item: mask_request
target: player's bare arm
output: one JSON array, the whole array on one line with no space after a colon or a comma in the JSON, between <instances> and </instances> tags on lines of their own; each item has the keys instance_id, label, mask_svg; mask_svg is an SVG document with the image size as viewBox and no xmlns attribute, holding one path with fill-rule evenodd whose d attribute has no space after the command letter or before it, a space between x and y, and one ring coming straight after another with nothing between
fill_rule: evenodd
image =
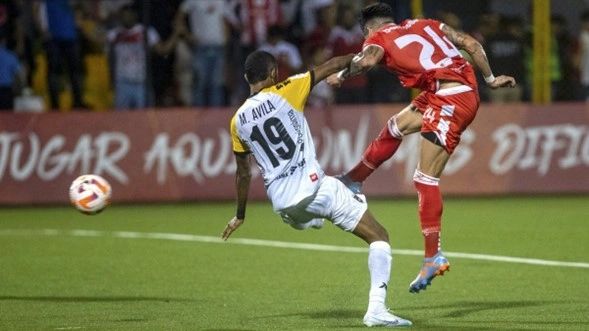
<instances>
[{"instance_id":1,"label":"player's bare arm","mask_svg":"<svg viewBox=\"0 0 589 331\"><path fill-rule=\"evenodd\" d=\"M380 62L384 55L384 51L381 47L374 45L368 45L359 53L354 56L346 68L336 74L332 75L327 79L327 83L333 86L340 86L343 81L349 77L357 76L369 70Z\"/></svg>"},{"instance_id":2,"label":"player's bare arm","mask_svg":"<svg viewBox=\"0 0 589 331\"><path fill-rule=\"evenodd\" d=\"M496 77L494 76L484 49L480 43L471 36L463 32L457 31L446 24L443 24L441 29L452 43L458 47L465 50L472 58L475 64L482 73L488 86L494 89L502 87L514 87L516 83L514 78L510 76L502 75Z\"/></svg>"},{"instance_id":3,"label":"player's bare arm","mask_svg":"<svg viewBox=\"0 0 589 331\"><path fill-rule=\"evenodd\" d=\"M348 66L352 60L352 58L356 55L352 54L342 56L334 57L313 69L314 73L314 77L315 83L319 82L331 75L348 67Z\"/></svg>"},{"instance_id":4,"label":"player's bare arm","mask_svg":"<svg viewBox=\"0 0 589 331\"><path fill-rule=\"evenodd\" d=\"M251 178L250 153L235 153L236 164L237 166L236 177L237 204L236 215L229 221L222 234L222 239L227 240L232 233L244 222L249 189Z\"/></svg>"}]
</instances>

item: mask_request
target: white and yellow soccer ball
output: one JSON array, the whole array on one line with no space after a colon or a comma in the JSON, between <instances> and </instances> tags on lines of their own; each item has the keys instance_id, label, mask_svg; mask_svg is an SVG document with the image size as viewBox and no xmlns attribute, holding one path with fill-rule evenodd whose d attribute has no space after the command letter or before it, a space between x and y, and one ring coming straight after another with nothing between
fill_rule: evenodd
<instances>
[{"instance_id":1,"label":"white and yellow soccer ball","mask_svg":"<svg viewBox=\"0 0 589 331\"><path fill-rule=\"evenodd\" d=\"M109 205L111 197L112 191L111 187L107 180L100 176L91 174L81 175L73 181L69 189L69 195L72 205L81 212L88 215L96 214L100 212Z\"/></svg>"}]
</instances>

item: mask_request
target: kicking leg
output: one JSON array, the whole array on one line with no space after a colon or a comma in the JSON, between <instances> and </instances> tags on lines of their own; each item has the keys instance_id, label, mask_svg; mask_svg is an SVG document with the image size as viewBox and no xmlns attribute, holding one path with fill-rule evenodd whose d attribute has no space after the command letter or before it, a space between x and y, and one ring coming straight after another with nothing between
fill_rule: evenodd
<instances>
[{"instance_id":1,"label":"kicking leg","mask_svg":"<svg viewBox=\"0 0 589 331\"><path fill-rule=\"evenodd\" d=\"M359 184L354 185L354 182L359 183L363 182L369 175L384 162L394 155L401 143L404 135L410 134L420 130L422 123L422 114L417 111L412 105L410 105L397 114L390 118L385 126L375 140L373 140L365 151L359 163L342 177L342 181L355 192L358 192L360 188Z\"/></svg>"},{"instance_id":2,"label":"kicking leg","mask_svg":"<svg viewBox=\"0 0 589 331\"><path fill-rule=\"evenodd\" d=\"M419 205L419 215L421 228L425 244L425 257L423 266L417 277L410 285L410 292L417 293L421 290L426 288L436 276L441 275L450 268L448 261L442 254L440 250L440 241L441 219L443 207L442 198L439 186L439 178L450 155L444 148L422 137L421 146L420 162L418 168L415 172L413 180L418 193Z\"/></svg>"},{"instance_id":3,"label":"kicking leg","mask_svg":"<svg viewBox=\"0 0 589 331\"><path fill-rule=\"evenodd\" d=\"M368 326L386 326L390 327L399 326L407 326L413 323L390 313L385 305L388 284L390 277L392 262L391 249L389 243L388 233L384 227L377 222L369 211L366 211L353 232L357 236L366 241L369 245L368 265L370 274L371 284L369 295L369 303L366 315L364 317L364 324Z\"/></svg>"}]
</instances>

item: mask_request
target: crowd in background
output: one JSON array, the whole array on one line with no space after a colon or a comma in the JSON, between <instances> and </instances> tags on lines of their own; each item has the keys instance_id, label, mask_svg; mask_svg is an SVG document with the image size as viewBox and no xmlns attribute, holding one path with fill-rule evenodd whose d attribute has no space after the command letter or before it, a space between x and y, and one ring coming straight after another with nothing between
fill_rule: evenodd
<instances>
[{"instance_id":1,"label":"crowd in background","mask_svg":"<svg viewBox=\"0 0 589 331\"><path fill-rule=\"evenodd\" d=\"M101 108L130 109L150 107L176 107L181 106L220 107L240 104L250 93L243 77L242 65L247 54L257 49L267 50L278 59L280 78L309 69L333 56L358 52L364 39L356 18L361 7L374 1L332 0L115 0L88 1L72 0L0 0L0 109L36 107L56 110L66 108L85 110ZM468 31L483 44L495 73L513 75L521 85L514 89L488 90L480 83L482 100L493 102L529 101L532 62L530 26L524 18L488 13L479 17L477 26ZM582 29L574 33L568 30L566 17L556 15L552 17L552 47L550 61L553 101L586 100L589 95L589 12L581 15ZM320 107L335 103L339 104L405 102L410 100L411 92L402 88L397 79L379 67L365 75L346 81L341 88L334 90L324 83L316 85L309 99L310 104ZM463 29L459 13L443 11L432 16L457 29Z\"/></svg>"}]
</instances>

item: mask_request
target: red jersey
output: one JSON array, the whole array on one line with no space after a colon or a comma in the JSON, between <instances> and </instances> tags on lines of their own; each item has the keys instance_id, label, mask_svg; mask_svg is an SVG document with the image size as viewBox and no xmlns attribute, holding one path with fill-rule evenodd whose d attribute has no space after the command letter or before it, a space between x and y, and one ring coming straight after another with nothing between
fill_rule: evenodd
<instances>
[{"instance_id":1,"label":"red jersey","mask_svg":"<svg viewBox=\"0 0 589 331\"><path fill-rule=\"evenodd\" d=\"M385 25L364 42L364 48L369 45L375 45L381 47L384 51L382 62L386 65L387 69L398 75L402 85L408 88L416 88L426 91L437 91L437 84L438 80L456 81L469 86L476 90L476 79L473 68L462 56L454 44L450 42L441 29L441 22L429 19L404 20L400 25L392 24Z\"/></svg>"}]
</instances>

